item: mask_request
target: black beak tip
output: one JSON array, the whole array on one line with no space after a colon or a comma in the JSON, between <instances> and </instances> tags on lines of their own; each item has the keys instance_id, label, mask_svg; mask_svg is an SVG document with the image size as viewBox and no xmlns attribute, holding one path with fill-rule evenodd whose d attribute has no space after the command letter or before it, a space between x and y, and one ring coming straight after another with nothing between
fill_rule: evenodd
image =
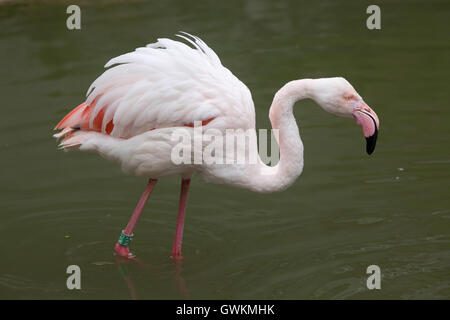
<instances>
[{"instance_id":1,"label":"black beak tip","mask_svg":"<svg viewBox=\"0 0 450 320\"><path fill-rule=\"evenodd\" d=\"M379 130L375 129L375 133L371 136L366 138L366 152L370 155L374 152L376 144L377 139L378 131Z\"/></svg>"}]
</instances>

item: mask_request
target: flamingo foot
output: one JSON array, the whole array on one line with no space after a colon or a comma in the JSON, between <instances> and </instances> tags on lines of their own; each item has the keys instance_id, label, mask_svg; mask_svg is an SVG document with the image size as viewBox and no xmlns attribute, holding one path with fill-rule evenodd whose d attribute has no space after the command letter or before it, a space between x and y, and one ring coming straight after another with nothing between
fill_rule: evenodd
<instances>
[{"instance_id":1,"label":"flamingo foot","mask_svg":"<svg viewBox=\"0 0 450 320\"><path fill-rule=\"evenodd\" d=\"M131 259L135 257L130 251L129 247L127 246L122 245L118 243L115 246L114 251L116 255L126 258Z\"/></svg>"}]
</instances>

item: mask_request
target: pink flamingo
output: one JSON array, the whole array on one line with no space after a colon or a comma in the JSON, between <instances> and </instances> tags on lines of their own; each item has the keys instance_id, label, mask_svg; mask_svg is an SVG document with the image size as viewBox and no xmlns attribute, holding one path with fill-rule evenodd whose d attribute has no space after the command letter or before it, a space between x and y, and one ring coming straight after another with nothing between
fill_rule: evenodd
<instances>
[{"instance_id":1,"label":"pink flamingo","mask_svg":"<svg viewBox=\"0 0 450 320\"><path fill-rule=\"evenodd\" d=\"M216 54L198 37L183 33L180 37L192 45L169 39L160 39L156 42L110 60L105 66L107 70L93 82L88 91L86 100L67 115L55 128L63 130L53 136L63 139L59 147L66 150L73 149L96 152L105 158L119 163L124 172L148 178L148 184L126 227L122 232L114 250L117 255L132 258L129 248L135 226L149 197L159 178L172 175L180 175L182 180L178 216L172 255L174 259L180 259L184 223L190 178L196 172L207 181L242 188L261 193L269 193L283 190L292 184L303 170L303 146L293 112L293 106L297 101L310 98L326 111L341 117L354 118L362 128L367 141L366 151L370 154L374 151L379 125L378 117L349 83L342 77L294 80L284 85L275 95L270 109L269 116L273 129L279 129L277 140L280 152L280 159L276 166L266 166L258 155L256 163L234 164L204 163L188 163L176 164L171 158L172 151L177 143L171 136L177 129L194 130L194 122L200 123L203 129L211 128L221 133L228 129L255 130L255 109L249 89L222 64ZM257 153L257 150L246 147L243 152Z\"/></svg>"}]
</instances>

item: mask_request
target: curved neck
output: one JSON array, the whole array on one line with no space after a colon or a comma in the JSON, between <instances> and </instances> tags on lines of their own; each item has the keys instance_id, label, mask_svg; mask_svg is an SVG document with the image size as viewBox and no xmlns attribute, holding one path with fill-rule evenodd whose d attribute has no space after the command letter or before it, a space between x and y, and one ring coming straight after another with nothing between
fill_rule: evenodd
<instances>
[{"instance_id":1,"label":"curved neck","mask_svg":"<svg viewBox=\"0 0 450 320\"><path fill-rule=\"evenodd\" d=\"M256 164L230 165L222 165L202 166L201 168L203 177L208 181L247 189L261 193L267 193L281 191L290 186L297 178L301 174L303 167L303 146L296 121L293 114L293 107L296 102L302 99L309 98L314 98L314 93L313 80L309 79L291 81L283 86L275 95L270 109L269 116L273 129L276 129L275 134L279 146L280 156L279 162L274 166L267 166L260 158L256 147L252 147L250 152L255 152Z\"/></svg>"},{"instance_id":2,"label":"curved neck","mask_svg":"<svg viewBox=\"0 0 450 320\"><path fill-rule=\"evenodd\" d=\"M280 157L278 164L272 167L266 165L260 160L253 173L250 177L249 186L253 191L262 192L272 192L284 190L288 187L296 180L303 170L303 144L301 140L297 124L293 114L293 106L298 101L307 98L311 98L312 79L303 79L289 82L285 85L275 94L269 113L269 117L272 125L272 129L278 129L278 137L277 141L279 145Z\"/></svg>"}]
</instances>

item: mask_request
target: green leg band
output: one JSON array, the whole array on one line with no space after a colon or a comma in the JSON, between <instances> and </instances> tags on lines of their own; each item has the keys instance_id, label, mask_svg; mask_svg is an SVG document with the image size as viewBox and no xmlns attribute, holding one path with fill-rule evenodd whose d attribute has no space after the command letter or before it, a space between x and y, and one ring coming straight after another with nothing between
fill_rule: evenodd
<instances>
[{"instance_id":1,"label":"green leg band","mask_svg":"<svg viewBox=\"0 0 450 320\"><path fill-rule=\"evenodd\" d=\"M118 243L121 245L125 246L129 246L130 243L133 238L133 234L131 235L126 235L122 230L120 237L119 235Z\"/></svg>"}]
</instances>

